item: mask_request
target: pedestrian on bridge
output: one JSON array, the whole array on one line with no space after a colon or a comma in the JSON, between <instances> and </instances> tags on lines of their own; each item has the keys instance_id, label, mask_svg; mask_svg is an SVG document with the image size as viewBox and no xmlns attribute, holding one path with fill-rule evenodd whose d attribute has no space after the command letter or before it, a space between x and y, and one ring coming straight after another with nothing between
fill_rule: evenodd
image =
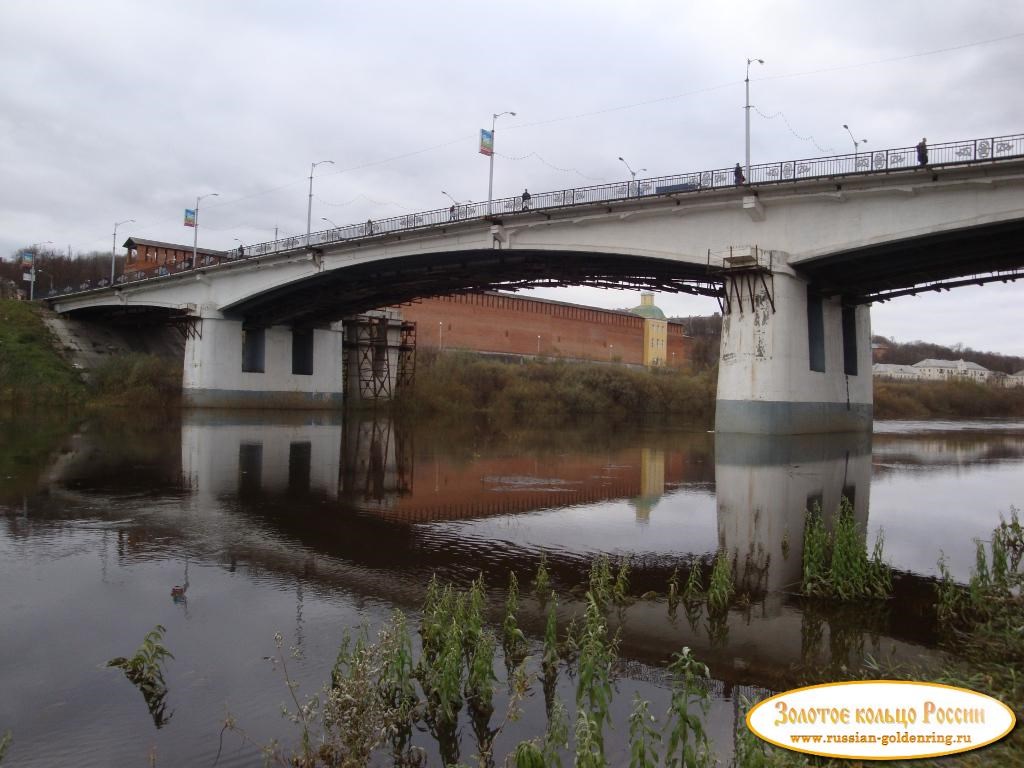
<instances>
[{"instance_id":1,"label":"pedestrian on bridge","mask_svg":"<svg viewBox=\"0 0 1024 768\"><path fill-rule=\"evenodd\" d=\"M374 231L374 224L372 219L368 219L365 226L365 231L366 229L365 235L372 235Z\"/></svg>"},{"instance_id":2,"label":"pedestrian on bridge","mask_svg":"<svg viewBox=\"0 0 1024 768\"><path fill-rule=\"evenodd\" d=\"M525 211L530 208L531 195L525 187L521 197L522 203L522 210Z\"/></svg>"},{"instance_id":3,"label":"pedestrian on bridge","mask_svg":"<svg viewBox=\"0 0 1024 768\"><path fill-rule=\"evenodd\" d=\"M734 169L734 184L738 186L743 184L746 180L740 163L737 163Z\"/></svg>"},{"instance_id":4,"label":"pedestrian on bridge","mask_svg":"<svg viewBox=\"0 0 1024 768\"><path fill-rule=\"evenodd\" d=\"M928 152L926 138L923 138L916 146L917 156L918 162L920 166L926 166L928 161Z\"/></svg>"}]
</instances>

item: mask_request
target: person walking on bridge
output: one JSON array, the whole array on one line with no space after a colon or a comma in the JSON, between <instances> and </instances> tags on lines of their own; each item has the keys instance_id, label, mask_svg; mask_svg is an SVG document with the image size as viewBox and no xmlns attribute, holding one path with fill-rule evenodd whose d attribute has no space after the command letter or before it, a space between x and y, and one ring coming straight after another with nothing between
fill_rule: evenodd
<instances>
[{"instance_id":1,"label":"person walking on bridge","mask_svg":"<svg viewBox=\"0 0 1024 768\"><path fill-rule=\"evenodd\" d=\"M926 137L921 140L916 146L917 158L920 166L926 166L928 162L928 150L926 141Z\"/></svg>"},{"instance_id":2,"label":"person walking on bridge","mask_svg":"<svg viewBox=\"0 0 1024 768\"><path fill-rule=\"evenodd\" d=\"M743 184L746 180L740 163L737 163L734 169L734 184L738 186Z\"/></svg>"},{"instance_id":3,"label":"person walking on bridge","mask_svg":"<svg viewBox=\"0 0 1024 768\"><path fill-rule=\"evenodd\" d=\"M521 197L522 204L521 209L524 211L529 210L530 206L531 196L527 189L525 187Z\"/></svg>"}]
</instances>

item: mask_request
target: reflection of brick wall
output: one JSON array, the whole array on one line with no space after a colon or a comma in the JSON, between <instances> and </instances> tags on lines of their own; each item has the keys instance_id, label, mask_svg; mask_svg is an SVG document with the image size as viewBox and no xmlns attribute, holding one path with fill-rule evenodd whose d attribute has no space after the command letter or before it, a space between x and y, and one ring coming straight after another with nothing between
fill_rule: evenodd
<instances>
[{"instance_id":1,"label":"reflection of brick wall","mask_svg":"<svg viewBox=\"0 0 1024 768\"><path fill-rule=\"evenodd\" d=\"M632 364L643 364L644 319L635 315L557 302L492 293L432 298L401 307L403 318L417 323L417 346L428 349L463 349L484 352L531 356L560 357L600 361L616 360ZM683 335L682 326L672 323L669 327L668 360L682 366L689 358L691 340Z\"/></svg>"}]
</instances>

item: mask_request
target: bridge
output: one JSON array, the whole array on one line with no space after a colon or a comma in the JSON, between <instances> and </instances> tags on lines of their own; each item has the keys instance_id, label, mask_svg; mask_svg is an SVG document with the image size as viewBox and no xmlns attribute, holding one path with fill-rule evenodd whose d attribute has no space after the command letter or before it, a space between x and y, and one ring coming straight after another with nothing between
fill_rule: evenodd
<instances>
[{"instance_id":1,"label":"bridge","mask_svg":"<svg viewBox=\"0 0 1024 768\"><path fill-rule=\"evenodd\" d=\"M339 401L343 390L341 319L360 312L430 296L472 291L560 285L636 287L717 297L724 315L716 420L718 431L778 434L868 430L871 422L870 304L921 291L1018 278L1024 274L1024 133L933 145L929 164L917 165L914 147L752 166L749 183L735 185L731 168L705 171L517 197L469 205L347 226L247 247L241 256L218 265L51 298L57 312L106 318L153 316L183 322L187 330L184 383L185 401L194 405L264 405L320 407Z\"/></svg>"}]
</instances>

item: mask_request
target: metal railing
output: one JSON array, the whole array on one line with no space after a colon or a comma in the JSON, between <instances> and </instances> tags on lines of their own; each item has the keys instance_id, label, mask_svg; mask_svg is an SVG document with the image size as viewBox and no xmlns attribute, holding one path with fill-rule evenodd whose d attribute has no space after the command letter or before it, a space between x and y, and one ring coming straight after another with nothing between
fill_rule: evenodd
<instances>
[{"instance_id":1,"label":"metal railing","mask_svg":"<svg viewBox=\"0 0 1024 768\"><path fill-rule=\"evenodd\" d=\"M745 188L762 185L781 185L799 181L912 171L920 167L915 146L758 164L750 166L750 178L740 185L735 182L734 167L700 171L532 194L526 202L519 196L494 199L491 205L493 213L489 216L487 202L478 202L353 224L312 233L309 237L298 235L226 251L220 260L221 264L369 238L395 233L439 228L463 221L482 220L543 210L659 196L699 194L705 191L734 187ZM1024 133L928 145L927 168L995 162L1024 156ZM118 282L159 279L168 275L146 275L120 278Z\"/></svg>"}]
</instances>

